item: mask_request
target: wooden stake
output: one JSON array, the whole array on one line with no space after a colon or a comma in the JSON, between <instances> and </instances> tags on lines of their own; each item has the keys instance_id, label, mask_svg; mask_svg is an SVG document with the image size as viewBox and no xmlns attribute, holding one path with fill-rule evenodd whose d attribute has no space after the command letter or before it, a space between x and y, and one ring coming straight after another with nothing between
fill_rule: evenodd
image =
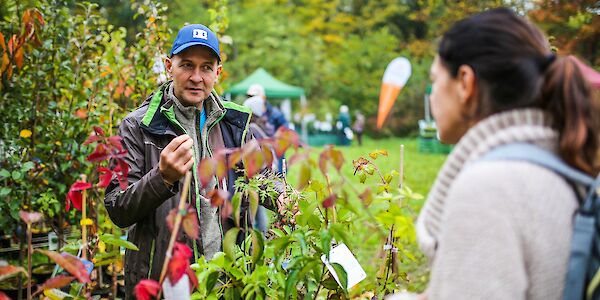
<instances>
[{"instance_id":1,"label":"wooden stake","mask_svg":"<svg viewBox=\"0 0 600 300\"><path fill-rule=\"evenodd\" d=\"M400 190L403 186L404 170L404 162L403 164L404 158L404 144L400 145L400 153L399 172L399 186Z\"/></svg>"},{"instance_id":2,"label":"wooden stake","mask_svg":"<svg viewBox=\"0 0 600 300\"><path fill-rule=\"evenodd\" d=\"M86 190L82 190L82 217L81 221L82 233L82 255L81 257L86 260L87 260L87 226L85 221L87 218L86 201L87 195ZM85 175L81 175L82 181L86 182L86 177Z\"/></svg>"},{"instance_id":3,"label":"wooden stake","mask_svg":"<svg viewBox=\"0 0 600 300\"><path fill-rule=\"evenodd\" d=\"M178 208L173 227L173 231L171 232L171 236L168 247L166 253L160 277L159 284L161 287L166 275L168 264L170 260L176 239L182 220L182 216L180 212L185 209L185 205L190 186L192 175L191 171L188 171L186 174ZM157 299L160 299L162 291L162 288L157 295Z\"/></svg>"}]
</instances>

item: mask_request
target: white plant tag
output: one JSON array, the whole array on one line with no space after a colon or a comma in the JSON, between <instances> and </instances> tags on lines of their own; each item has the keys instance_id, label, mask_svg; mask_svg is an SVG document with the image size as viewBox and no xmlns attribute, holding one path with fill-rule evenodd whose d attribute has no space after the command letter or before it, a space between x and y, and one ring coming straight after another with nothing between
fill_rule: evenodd
<instances>
[{"instance_id":1,"label":"white plant tag","mask_svg":"<svg viewBox=\"0 0 600 300\"><path fill-rule=\"evenodd\" d=\"M163 289L164 299L169 300L190 300L190 292L189 279L187 274L184 274L177 283L173 286L167 277L163 282Z\"/></svg>"},{"instance_id":2,"label":"white plant tag","mask_svg":"<svg viewBox=\"0 0 600 300\"><path fill-rule=\"evenodd\" d=\"M340 281L331 263L338 263L343 267L347 274L347 288L348 290L355 285L361 281L366 278L366 274L360 264L353 255L345 244L342 243L330 250L330 259L328 262L325 255L321 255L321 259L328 269L333 276L337 283L341 286Z\"/></svg>"}]
</instances>

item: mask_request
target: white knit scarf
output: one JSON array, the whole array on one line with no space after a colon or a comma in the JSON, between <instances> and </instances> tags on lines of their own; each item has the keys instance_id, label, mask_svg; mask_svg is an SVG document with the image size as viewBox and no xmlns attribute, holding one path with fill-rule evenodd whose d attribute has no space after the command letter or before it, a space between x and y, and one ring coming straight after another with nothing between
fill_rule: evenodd
<instances>
[{"instance_id":1,"label":"white knit scarf","mask_svg":"<svg viewBox=\"0 0 600 300\"><path fill-rule=\"evenodd\" d=\"M493 148L506 144L519 142L524 143L532 143L550 150L556 151L558 133L550 127L550 118L542 111L538 109L518 109L495 114L479 122L464 135L448 157L433 185L417 221L416 228L419 245L425 254L430 258L431 263L434 258L447 194L454 180L467 164L474 161Z\"/></svg>"}]
</instances>

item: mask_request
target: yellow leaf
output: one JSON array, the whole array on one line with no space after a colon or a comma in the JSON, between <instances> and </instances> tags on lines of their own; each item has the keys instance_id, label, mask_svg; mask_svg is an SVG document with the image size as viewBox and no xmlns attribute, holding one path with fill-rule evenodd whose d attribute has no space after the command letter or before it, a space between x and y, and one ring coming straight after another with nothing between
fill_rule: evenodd
<instances>
[{"instance_id":1,"label":"yellow leaf","mask_svg":"<svg viewBox=\"0 0 600 300\"><path fill-rule=\"evenodd\" d=\"M41 180L43 181L44 185L48 185L49 181L46 179Z\"/></svg>"},{"instance_id":2,"label":"yellow leaf","mask_svg":"<svg viewBox=\"0 0 600 300\"><path fill-rule=\"evenodd\" d=\"M60 146L63 144L59 141L57 141L56 140L55 145Z\"/></svg>"},{"instance_id":3,"label":"yellow leaf","mask_svg":"<svg viewBox=\"0 0 600 300\"><path fill-rule=\"evenodd\" d=\"M27 129L24 129L20 131L20 137L24 138L28 138L31 137L32 133L31 131Z\"/></svg>"},{"instance_id":4,"label":"yellow leaf","mask_svg":"<svg viewBox=\"0 0 600 300\"><path fill-rule=\"evenodd\" d=\"M155 21L155 17L154 16L150 16L148 21L151 23L153 23Z\"/></svg>"},{"instance_id":5,"label":"yellow leaf","mask_svg":"<svg viewBox=\"0 0 600 300\"><path fill-rule=\"evenodd\" d=\"M99 241L98 246L98 250L99 248L100 253L104 253L106 248L106 244L102 241Z\"/></svg>"},{"instance_id":6,"label":"yellow leaf","mask_svg":"<svg viewBox=\"0 0 600 300\"><path fill-rule=\"evenodd\" d=\"M85 218L80 221L80 225L83 226L88 226L93 224L93 221L89 218Z\"/></svg>"}]
</instances>

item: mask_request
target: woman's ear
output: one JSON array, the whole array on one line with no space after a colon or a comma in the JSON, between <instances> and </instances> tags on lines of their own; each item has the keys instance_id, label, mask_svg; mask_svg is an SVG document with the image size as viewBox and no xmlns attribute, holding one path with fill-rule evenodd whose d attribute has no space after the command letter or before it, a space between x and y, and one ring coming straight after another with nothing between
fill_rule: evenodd
<instances>
[{"instance_id":1,"label":"woman's ear","mask_svg":"<svg viewBox=\"0 0 600 300\"><path fill-rule=\"evenodd\" d=\"M457 79L459 101L463 108L463 112L466 117L471 118L475 117L478 105L479 100L477 96L477 82L473 68L467 65L463 65L459 67L457 74Z\"/></svg>"}]
</instances>

